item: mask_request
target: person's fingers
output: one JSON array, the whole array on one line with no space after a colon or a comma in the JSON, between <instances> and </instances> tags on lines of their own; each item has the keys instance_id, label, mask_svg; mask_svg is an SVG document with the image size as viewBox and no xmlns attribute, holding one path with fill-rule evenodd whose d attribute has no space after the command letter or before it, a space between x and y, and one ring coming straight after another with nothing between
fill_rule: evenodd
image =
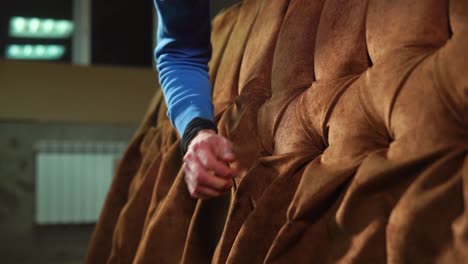
<instances>
[{"instance_id":1,"label":"person's fingers","mask_svg":"<svg viewBox=\"0 0 468 264\"><path fill-rule=\"evenodd\" d=\"M218 137L216 144L212 145L215 149L216 156L220 158L224 161L226 162L230 162L235 161L235 155L233 151L233 147L231 142L228 140L224 138L220 137Z\"/></svg>"},{"instance_id":2,"label":"person's fingers","mask_svg":"<svg viewBox=\"0 0 468 264\"><path fill-rule=\"evenodd\" d=\"M200 131L189 145L187 153L184 157L184 165L185 179L190 195L196 198L210 198L219 196L227 192L233 186L232 178L236 176L237 172L226 163L236 160L232 148L232 143L228 140L215 134L211 131Z\"/></svg>"},{"instance_id":3,"label":"person's fingers","mask_svg":"<svg viewBox=\"0 0 468 264\"><path fill-rule=\"evenodd\" d=\"M187 159L186 164L184 168L186 175L188 178L189 184L196 185L193 187L199 186L203 186L214 189L220 191L227 191L232 185L232 180L218 177L208 172L199 161L196 157L190 157L190 159Z\"/></svg>"},{"instance_id":4,"label":"person's fingers","mask_svg":"<svg viewBox=\"0 0 468 264\"><path fill-rule=\"evenodd\" d=\"M221 136L215 134L215 132L211 130L202 130L193 138L188 147L189 151L192 150L208 145L212 150L217 158L225 162L230 162L235 161L235 156L232 143L227 139Z\"/></svg>"},{"instance_id":5,"label":"person's fingers","mask_svg":"<svg viewBox=\"0 0 468 264\"><path fill-rule=\"evenodd\" d=\"M206 199L220 196L226 193L229 189L227 189L223 191L211 188L207 186L202 185L198 180L198 179L194 173L189 170L188 165L184 165L185 176L185 180L188 188L189 194L194 198Z\"/></svg>"},{"instance_id":6,"label":"person's fingers","mask_svg":"<svg viewBox=\"0 0 468 264\"><path fill-rule=\"evenodd\" d=\"M236 171L228 166L227 164L222 161L218 160L218 159L213 151L213 147L210 148L206 147L201 147L196 150L196 155L202 166L208 170L213 171L217 177L218 176L225 178L231 178L236 176Z\"/></svg>"},{"instance_id":7,"label":"person's fingers","mask_svg":"<svg viewBox=\"0 0 468 264\"><path fill-rule=\"evenodd\" d=\"M225 194L225 192L221 192L217 190L212 189L204 186L198 186L191 194L191 195L193 198L206 199L217 197L221 196L221 195Z\"/></svg>"}]
</instances>

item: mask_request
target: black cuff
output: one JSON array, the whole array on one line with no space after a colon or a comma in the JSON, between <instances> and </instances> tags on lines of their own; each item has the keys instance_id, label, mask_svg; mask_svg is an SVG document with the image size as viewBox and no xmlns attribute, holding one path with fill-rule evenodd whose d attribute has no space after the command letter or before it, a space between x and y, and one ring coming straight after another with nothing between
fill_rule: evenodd
<instances>
[{"instance_id":1,"label":"black cuff","mask_svg":"<svg viewBox=\"0 0 468 264\"><path fill-rule=\"evenodd\" d=\"M183 155L185 155L188 149L188 146L190 142L197 134L200 130L209 129L214 130L217 134L218 132L217 127L215 123L213 121L201 118L194 118L189 123L186 128L181 140L181 146Z\"/></svg>"}]
</instances>

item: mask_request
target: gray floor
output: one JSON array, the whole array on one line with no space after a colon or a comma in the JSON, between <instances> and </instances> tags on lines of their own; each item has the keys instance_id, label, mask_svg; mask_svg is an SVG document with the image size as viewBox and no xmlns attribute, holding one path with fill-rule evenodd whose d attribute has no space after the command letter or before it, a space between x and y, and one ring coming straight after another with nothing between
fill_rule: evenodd
<instances>
[{"instance_id":1,"label":"gray floor","mask_svg":"<svg viewBox=\"0 0 468 264\"><path fill-rule=\"evenodd\" d=\"M53 226L36 228L35 232L34 253L36 256L35 263L82 263L83 258L85 255L94 225L80 225L78 226Z\"/></svg>"},{"instance_id":2,"label":"gray floor","mask_svg":"<svg viewBox=\"0 0 468 264\"><path fill-rule=\"evenodd\" d=\"M82 263L93 231L94 225L67 225L65 226L48 226L34 227L33 232L33 242L32 247L21 256L16 256L13 258L7 256L6 261L1 263L14 264L75 264Z\"/></svg>"}]
</instances>

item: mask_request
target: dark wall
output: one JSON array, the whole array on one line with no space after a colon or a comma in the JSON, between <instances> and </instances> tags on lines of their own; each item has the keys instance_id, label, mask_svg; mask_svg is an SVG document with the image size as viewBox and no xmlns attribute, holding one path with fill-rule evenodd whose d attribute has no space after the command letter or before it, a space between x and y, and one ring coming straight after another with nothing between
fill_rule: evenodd
<instances>
[{"instance_id":1,"label":"dark wall","mask_svg":"<svg viewBox=\"0 0 468 264\"><path fill-rule=\"evenodd\" d=\"M152 54L153 6L152 0L139 1L117 0L112 1L98 0L92 1L92 64L114 64L127 65L152 66Z\"/></svg>"},{"instance_id":2,"label":"dark wall","mask_svg":"<svg viewBox=\"0 0 468 264\"><path fill-rule=\"evenodd\" d=\"M93 0L92 5L92 64L115 64L147 66L151 66L153 62L153 39L156 28L153 17L154 13L154 6L152 0L140 1L115 0L111 3L103 0ZM211 10L212 16L216 15L219 11L239 1L240 0L211 0Z\"/></svg>"}]
</instances>

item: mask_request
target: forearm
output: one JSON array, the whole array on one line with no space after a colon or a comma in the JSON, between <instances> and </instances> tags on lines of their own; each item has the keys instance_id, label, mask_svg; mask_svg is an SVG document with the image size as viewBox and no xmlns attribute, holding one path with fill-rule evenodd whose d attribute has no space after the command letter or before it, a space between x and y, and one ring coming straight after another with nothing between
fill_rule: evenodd
<instances>
[{"instance_id":1,"label":"forearm","mask_svg":"<svg viewBox=\"0 0 468 264\"><path fill-rule=\"evenodd\" d=\"M188 124L196 117L213 120L213 108L211 98L211 86L208 73L208 63L211 57L209 0L176 0L168 1L154 0L158 11L158 43L155 53L161 86L163 91L168 109L168 116L182 137Z\"/></svg>"}]
</instances>

